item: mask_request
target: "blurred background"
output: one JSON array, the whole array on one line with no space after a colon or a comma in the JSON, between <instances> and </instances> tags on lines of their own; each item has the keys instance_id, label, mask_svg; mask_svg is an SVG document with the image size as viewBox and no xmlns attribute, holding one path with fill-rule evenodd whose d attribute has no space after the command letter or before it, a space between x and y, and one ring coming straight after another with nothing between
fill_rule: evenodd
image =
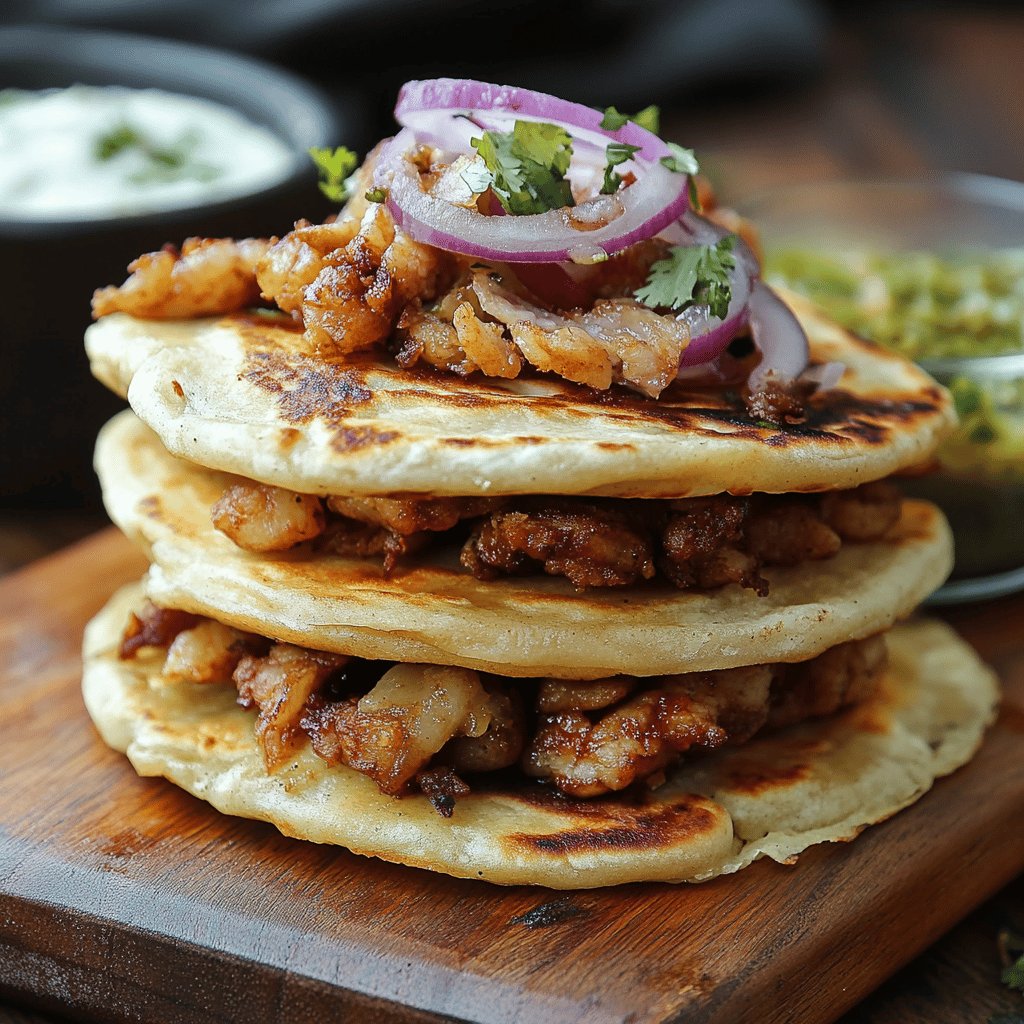
<instances>
[{"instance_id":1,"label":"blurred background","mask_svg":"<svg viewBox=\"0 0 1024 1024\"><path fill-rule=\"evenodd\" d=\"M6 0L0 38L0 88L119 81L214 97L282 137L297 160L288 180L257 195L160 216L112 218L97 227L0 221L0 261L12 301L2 332L0 391L5 427L0 466L0 570L10 568L103 524L87 454L96 425L119 404L88 376L80 345L92 287L123 280L123 267L139 252L192 235L283 233L297 217L319 218L330 211L303 156L306 146L346 144L361 153L394 128L390 113L398 86L408 78L454 75L532 86L590 104L634 110L654 102L662 108L662 135L695 148L723 201L743 206L792 183L968 170L1015 180L1024 176L1024 117L1021 96L1024 11L1016 4L869 2L856 5L808 0L562 0L171 0Z\"/></svg>"}]
</instances>

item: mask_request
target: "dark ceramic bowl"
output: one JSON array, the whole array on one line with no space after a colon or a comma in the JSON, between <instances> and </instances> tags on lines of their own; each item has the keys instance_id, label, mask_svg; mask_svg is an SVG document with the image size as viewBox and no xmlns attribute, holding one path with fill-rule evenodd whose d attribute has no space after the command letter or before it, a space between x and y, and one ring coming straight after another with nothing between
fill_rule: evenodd
<instances>
[{"instance_id":1,"label":"dark ceramic bowl","mask_svg":"<svg viewBox=\"0 0 1024 1024\"><path fill-rule=\"evenodd\" d=\"M5 299L0 342L0 406L4 428L0 443L0 504L69 507L95 504L99 496L91 472L91 450L97 428L123 404L90 378L81 336L90 320L89 301L94 288L124 280L126 264L137 255L192 236L257 236L285 233L299 216L318 217L327 212L305 151L311 146L344 142L345 127L324 97L300 79L262 62L205 47L137 36L45 27L0 28L0 87L40 89L76 84L151 87L221 102L277 134L297 154L292 172L270 188L215 203L136 216L72 222L0 220L0 273Z\"/></svg>"}]
</instances>

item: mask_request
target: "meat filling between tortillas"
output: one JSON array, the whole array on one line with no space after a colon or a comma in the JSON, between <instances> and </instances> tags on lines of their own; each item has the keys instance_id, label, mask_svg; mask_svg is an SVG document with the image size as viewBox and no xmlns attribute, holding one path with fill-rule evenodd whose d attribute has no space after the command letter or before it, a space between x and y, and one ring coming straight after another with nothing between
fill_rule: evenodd
<instances>
[{"instance_id":1,"label":"meat filling between tortillas","mask_svg":"<svg viewBox=\"0 0 1024 1024\"><path fill-rule=\"evenodd\" d=\"M450 816L456 800L492 772L516 772L546 782L572 797L596 797L637 784L658 787L665 771L685 756L742 744L759 733L839 711L872 697L887 663L884 635L840 644L807 661L642 678L623 676L584 682L553 679L513 680L464 668L370 661L277 642L199 616L148 604L130 619L119 650L122 660L144 653L163 658L160 674L167 684L234 682L240 705L257 711L256 732L268 773L286 768L298 746L307 743L329 765L349 767L372 778L382 792L396 797L416 791L426 794L440 814Z\"/></svg>"}]
</instances>

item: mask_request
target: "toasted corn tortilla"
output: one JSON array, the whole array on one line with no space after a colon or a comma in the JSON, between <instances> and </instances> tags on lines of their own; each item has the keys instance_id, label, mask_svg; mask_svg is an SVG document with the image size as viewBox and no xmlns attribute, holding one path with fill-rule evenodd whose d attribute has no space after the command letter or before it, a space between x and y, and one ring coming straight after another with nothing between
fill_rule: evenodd
<instances>
[{"instance_id":1,"label":"toasted corn tortilla","mask_svg":"<svg viewBox=\"0 0 1024 1024\"><path fill-rule=\"evenodd\" d=\"M106 743L125 753L140 776L162 776L225 813L268 821L288 836L344 846L356 853L467 878L570 890L638 881L697 881L736 871L762 856L789 863L810 844L848 839L921 797L936 779L970 759L994 713L998 690L992 674L948 627L933 621L897 626L890 635L891 665L877 698L844 714L807 724L682 767L660 789L640 795L619 794L587 802L561 797L535 783L489 791L484 788L458 801L451 819L440 818L422 794L395 799L381 794L370 779L348 768L328 766L306 748L278 773L267 776L254 735L254 715L237 707L233 685L166 683L160 676L160 654L120 662L115 651L130 610L138 607L142 589L136 585L121 590L89 625L85 635L83 690L87 709Z\"/></svg>"},{"instance_id":2,"label":"toasted corn tortilla","mask_svg":"<svg viewBox=\"0 0 1024 1024\"><path fill-rule=\"evenodd\" d=\"M848 368L838 388L812 397L804 424L776 429L752 420L736 397L706 391L649 400L618 389L602 394L563 381L537 376L510 381L460 377L427 369L408 371L365 355L334 364L302 353L303 338L286 319L246 314L194 321L143 321L118 313L91 325L85 339L95 376L122 395L174 454L202 465L308 493L362 495L501 495L530 493L673 497L719 493L816 491L852 487L927 460L954 416L948 394L912 363L844 332L802 299L788 297L806 327L816 361L842 360Z\"/></svg>"},{"instance_id":3,"label":"toasted corn tortilla","mask_svg":"<svg viewBox=\"0 0 1024 1024\"><path fill-rule=\"evenodd\" d=\"M901 519L886 540L847 545L832 559L764 570L772 588L766 598L734 585L705 593L680 591L666 584L576 591L566 579L546 576L479 581L458 565L457 550L424 551L409 557L391 578L384 578L379 559L358 559L313 552L307 545L277 556L247 553L211 526L209 507L236 478L175 459L129 410L106 425L98 441L96 463L110 517L145 549L153 565L147 584L154 601L217 618L246 630L308 646L368 658L462 666L507 675L592 679L622 673L641 676L807 659L842 641L870 636L906 615L946 578L953 560L947 523L934 505L905 501Z\"/></svg>"}]
</instances>

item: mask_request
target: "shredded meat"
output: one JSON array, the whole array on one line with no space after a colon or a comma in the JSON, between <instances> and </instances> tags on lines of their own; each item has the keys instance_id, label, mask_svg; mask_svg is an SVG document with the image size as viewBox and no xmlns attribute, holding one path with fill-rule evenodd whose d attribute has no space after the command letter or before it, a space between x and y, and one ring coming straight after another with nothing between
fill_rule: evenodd
<instances>
[{"instance_id":1,"label":"shredded meat","mask_svg":"<svg viewBox=\"0 0 1024 1024\"><path fill-rule=\"evenodd\" d=\"M130 277L120 286L111 286L96 290L92 300L93 315L97 318L116 312L124 312L141 318L156 319L192 318L232 312L260 303L260 289L256 279L256 266L275 240L249 239L244 240L189 238L179 250L171 246L139 257L128 266Z\"/></svg>"},{"instance_id":2,"label":"shredded meat","mask_svg":"<svg viewBox=\"0 0 1024 1024\"><path fill-rule=\"evenodd\" d=\"M282 551L318 536L324 531L325 519L322 503L314 496L301 494L281 488L252 482L233 484L211 508L211 519L215 527L243 549L258 552Z\"/></svg>"},{"instance_id":3,"label":"shredded meat","mask_svg":"<svg viewBox=\"0 0 1024 1024\"><path fill-rule=\"evenodd\" d=\"M173 682L212 683L229 681L242 658L247 655L264 652L268 644L260 637L232 628L210 619L202 619L198 624L177 634L169 645L162 670L163 678Z\"/></svg>"},{"instance_id":4,"label":"shredded meat","mask_svg":"<svg viewBox=\"0 0 1024 1024\"><path fill-rule=\"evenodd\" d=\"M756 389L743 388L742 397L749 416L753 419L763 421L770 424L779 424L798 421L804 416L806 401L815 386L797 382L786 384L770 381L765 387Z\"/></svg>"},{"instance_id":5,"label":"shredded meat","mask_svg":"<svg viewBox=\"0 0 1024 1024\"><path fill-rule=\"evenodd\" d=\"M805 662L777 667L776 681L773 685L768 724L773 728L780 728L808 718L825 716L851 705L863 702L875 692L881 674L887 663L887 651L884 636L878 635L864 640L845 643L831 648L816 658Z\"/></svg>"},{"instance_id":6,"label":"shredded meat","mask_svg":"<svg viewBox=\"0 0 1024 1024\"><path fill-rule=\"evenodd\" d=\"M428 799L438 814L445 818L451 818L455 806L456 800L469 794L471 788L449 767L438 767L418 772L415 777L415 784Z\"/></svg>"},{"instance_id":7,"label":"shredded meat","mask_svg":"<svg viewBox=\"0 0 1024 1024\"><path fill-rule=\"evenodd\" d=\"M692 747L713 750L729 741L738 743L750 738L767 720L771 670L767 665L663 678L655 688L643 691L607 713L594 724L584 712L567 711L544 718L524 757L523 767L527 774L552 780L562 791L574 796L591 797L626 788L636 780L664 768Z\"/></svg>"},{"instance_id":8,"label":"shredded meat","mask_svg":"<svg viewBox=\"0 0 1024 1024\"><path fill-rule=\"evenodd\" d=\"M590 310L563 314L553 313L511 291L488 272L476 271L471 282L482 310L505 327L522 356L539 370L554 372L568 379L600 389L608 389L613 382L622 383L655 398L676 376L681 356L689 343L689 329L676 318L659 314L631 298L599 299Z\"/></svg>"},{"instance_id":9,"label":"shredded meat","mask_svg":"<svg viewBox=\"0 0 1024 1024\"><path fill-rule=\"evenodd\" d=\"M132 612L119 647L119 657L124 660L133 658L140 649L152 647L167 647L179 633L193 627L200 622L200 616L180 610L159 607L147 601L138 613Z\"/></svg>"},{"instance_id":10,"label":"shredded meat","mask_svg":"<svg viewBox=\"0 0 1024 1024\"><path fill-rule=\"evenodd\" d=\"M453 737L442 749L438 756L438 761L449 765L459 772L474 773L500 770L516 763L521 755L525 742L526 721L521 695L515 687L501 682L495 677L484 677L481 682L488 696L486 729L480 735L466 734Z\"/></svg>"},{"instance_id":11,"label":"shredded meat","mask_svg":"<svg viewBox=\"0 0 1024 1024\"><path fill-rule=\"evenodd\" d=\"M549 574L564 575L578 588L627 585L654 576L654 563L677 587L710 589L734 582L765 596L769 582L758 572L763 565L789 565L833 556L844 540L863 541L880 538L899 517L900 499L895 487L866 485L874 489L862 495L862 489L834 495L797 497L769 496L748 499L723 495L670 502L644 501L593 503L581 499L515 501L478 523L462 551L462 564L481 579L492 579L501 574L523 574L542 569Z\"/></svg>"},{"instance_id":12,"label":"shredded meat","mask_svg":"<svg viewBox=\"0 0 1024 1024\"><path fill-rule=\"evenodd\" d=\"M234 672L233 679L238 689L240 705L259 708L256 730L268 772L273 772L287 762L289 756L304 739L300 723L307 700L332 674L343 666L348 659L343 656L321 652L278 642L265 657L247 656L241 659Z\"/></svg>"},{"instance_id":13,"label":"shredded meat","mask_svg":"<svg viewBox=\"0 0 1024 1024\"><path fill-rule=\"evenodd\" d=\"M417 665L396 665L383 675L374 688L361 698L314 703L300 722L317 754L330 764L344 764L371 777L383 792L396 795L404 791L410 781L453 736L483 736L491 722L491 701L476 672L466 669Z\"/></svg>"},{"instance_id":14,"label":"shredded meat","mask_svg":"<svg viewBox=\"0 0 1024 1024\"><path fill-rule=\"evenodd\" d=\"M542 713L538 729L523 756L524 772L550 781L572 796L590 797L625 788L640 779L654 777L691 748L712 750L724 745L743 743L765 727L778 728L811 718L828 715L869 698L875 691L886 663L885 638L878 636L833 647L817 658L794 665L777 664L665 677L594 719L584 708L565 707L556 714Z\"/></svg>"},{"instance_id":15,"label":"shredded meat","mask_svg":"<svg viewBox=\"0 0 1024 1024\"><path fill-rule=\"evenodd\" d=\"M638 685L636 678L621 677L612 679L581 682L553 679L542 680L539 686L536 701L536 709L546 715L566 711L588 711L601 709L613 705L628 696Z\"/></svg>"},{"instance_id":16,"label":"shredded meat","mask_svg":"<svg viewBox=\"0 0 1024 1024\"><path fill-rule=\"evenodd\" d=\"M324 256L322 268L303 292L301 311L307 340L315 351L328 355L340 355L369 347L388 338L403 308L410 302L433 298L451 276L452 258L445 252L413 241L397 228L383 204L371 204L367 209L356 233L348 243Z\"/></svg>"},{"instance_id":17,"label":"shredded meat","mask_svg":"<svg viewBox=\"0 0 1024 1024\"><path fill-rule=\"evenodd\" d=\"M684 589L695 587L707 589L733 583L752 589L763 597L768 591L768 582L758 574L759 563L751 553L743 550L744 531L749 511L749 502L745 499L717 496L675 502L661 538L662 551L661 568L676 586Z\"/></svg>"},{"instance_id":18,"label":"shredded meat","mask_svg":"<svg viewBox=\"0 0 1024 1024\"><path fill-rule=\"evenodd\" d=\"M489 376L515 378L526 361L538 369L599 389L607 389L616 381L656 398L675 377L690 337L687 325L676 318L658 313L628 296L598 297L588 308L561 312L542 306L534 297L515 291L504 281L517 273L503 275L490 270L476 270L453 287L429 309L410 307L399 322L401 345L395 357L403 367L421 361L465 376L478 370ZM615 272L603 279L600 271L584 285L570 284L570 290L589 298L616 291L637 276L637 265L655 258L653 249L645 247L644 253L616 263Z\"/></svg>"},{"instance_id":19,"label":"shredded meat","mask_svg":"<svg viewBox=\"0 0 1024 1024\"><path fill-rule=\"evenodd\" d=\"M394 573L402 557L419 550L463 521L475 521L461 554L462 565L481 579L538 572L564 576L579 588L629 585L660 573L680 589L711 589L732 583L767 595L768 582L759 571L765 565L792 565L835 556L844 541L859 542L881 539L900 516L900 494L884 480L847 491L813 495L761 495L747 498L724 495L668 501L565 498L395 498L328 496L326 517L320 498L260 484L242 483L230 487L212 508L213 524L240 546L250 551L282 551L319 536L318 548L351 557L383 556L385 575Z\"/></svg>"},{"instance_id":20,"label":"shredded meat","mask_svg":"<svg viewBox=\"0 0 1024 1024\"><path fill-rule=\"evenodd\" d=\"M899 519L900 511L900 494L895 486L884 480L866 484L854 489L824 494L821 499L821 510L824 521L846 541L875 541L884 536Z\"/></svg>"},{"instance_id":21,"label":"shredded meat","mask_svg":"<svg viewBox=\"0 0 1024 1024\"><path fill-rule=\"evenodd\" d=\"M654 786L664 779L664 771L688 751L707 751L746 741L763 729L774 729L837 712L874 694L887 661L883 636L840 644L811 660L651 678L619 677L591 682L507 680L461 668L369 662L278 643L191 616L182 629L176 612L150 607L129 622L122 647L146 632L149 646L170 646L163 670L168 681L225 682L230 671L242 706L259 709L256 730L268 772L282 767L307 736L315 753L330 765L345 765L370 777L383 792L397 796L418 787L444 817L450 814L456 798L470 792L462 777L498 771L519 763L526 774L548 781L574 797L593 797L641 782ZM529 715L523 699L533 700Z\"/></svg>"},{"instance_id":22,"label":"shredded meat","mask_svg":"<svg viewBox=\"0 0 1024 1024\"><path fill-rule=\"evenodd\" d=\"M809 560L816 560L831 557L839 551L842 543L840 537L821 519L818 504L780 498L770 503L761 502L755 513L749 517L745 531L747 549L760 564L794 565Z\"/></svg>"},{"instance_id":23,"label":"shredded meat","mask_svg":"<svg viewBox=\"0 0 1024 1024\"><path fill-rule=\"evenodd\" d=\"M491 377L514 378L521 372L522 361L516 348L505 335L504 327L482 313L476 294L472 289L463 285L452 289L429 312L416 305L408 307L397 324L400 346L395 355L400 365L408 367L421 360L464 376L479 370Z\"/></svg>"},{"instance_id":24,"label":"shredded meat","mask_svg":"<svg viewBox=\"0 0 1024 1024\"><path fill-rule=\"evenodd\" d=\"M350 243L359 229L359 221L354 218L343 218L334 222L313 225L305 221L298 222L293 230L269 249L257 265L257 278L264 298L273 301L282 310L300 319L306 289L313 283L324 268L328 257Z\"/></svg>"},{"instance_id":25,"label":"shredded meat","mask_svg":"<svg viewBox=\"0 0 1024 1024\"><path fill-rule=\"evenodd\" d=\"M413 499L332 496L327 499L328 509L341 515L367 523L378 525L401 535L408 535L423 531L447 531L463 519L477 517L498 507L502 499L474 497L425 498Z\"/></svg>"},{"instance_id":26,"label":"shredded meat","mask_svg":"<svg viewBox=\"0 0 1024 1024\"><path fill-rule=\"evenodd\" d=\"M331 551L344 557L361 558L377 555L382 555L384 576L388 578L394 573L401 558L419 550L430 542L430 533L426 531L407 534L399 533L384 527L346 517L332 518L320 542L320 548Z\"/></svg>"},{"instance_id":27,"label":"shredded meat","mask_svg":"<svg viewBox=\"0 0 1024 1024\"><path fill-rule=\"evenodd\" d=\"M577 587L622 585L653 577L655 571L651 541L641 532L630 526L627 517L618 511L585 504L574 504L570 507L541 507L533 511L496 512L478 527L463 549L461 563L481 579L493 578L503 573L517 574L535 571L538 562L548 574L565 576Z\"/></svg>"}]
</instances>

